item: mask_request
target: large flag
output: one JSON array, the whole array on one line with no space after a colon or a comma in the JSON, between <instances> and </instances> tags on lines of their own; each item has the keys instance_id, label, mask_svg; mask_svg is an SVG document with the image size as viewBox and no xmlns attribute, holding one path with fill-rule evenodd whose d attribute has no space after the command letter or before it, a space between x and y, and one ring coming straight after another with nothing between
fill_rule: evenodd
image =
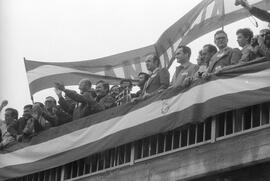
<instances>
[{"instance_id":1,"label":"large flag","mask_svg":"<svg viewBox=\"0 0 270 181\"><path fill-rule=\"evenodd\" d=\"M184 90L169 89L161 94L136 104L128 104L120 107L116 107L60 126L52 128L41 133L32 139L31 142L25 145L15 145L0 153L0 180L18 177L55 167L77 160L92 154L146 137L159 133L168 131L188 123L193 123L202 121L211 116L231 110L270 101L270 61L264 61L261 59L244 65L237 65L220 73L219 75L211 77L209 81L200 80L189 88Z\"/></svg>"},{"instance_id":2,"label":"large flag","mask_svg":"<svg viewBox=\"0 0 270 181\"><path fill-rule=\"evenodd\" d=\"M147 72L147 71L144 61L146 55L153 53L155 53L161 57L161 65L164 67L169 67L174 59L174 51L179 44L187 44L199 37L209 32L228 24L246 17L250 16L249 12L240 6L234 6L234 0L204 0L189 12L165 31L155 44L149 46L103 58L75 62L55 63L25 60L25 64L30 90L31 95L43 89L53 87L55 81L60 81L67 85L77 85L80 79L86 77L91 79L94 83L101 79L106 79L111 84L117 84L121 78L135 79L140 71ZM270 5L269 0L249 0L250 3L263 9L270 9Z\"/></svg>"},{"instance_id":3,"label":"large flag","mask_svg":"<svg viewBox=\"0 0 270 181\"><path fill-rule=\"evenodd\" d=\"M148 72L144 64L144 60L147 55L156 51L153 45L146 47L110 56L92 60L79 61L75 62L41 62L28 60L24 60L31 95L39 91L44 89L53 87L55 82L62 82L66 85L77 85L79 81L83 78L90 78L94 85L97 81L104 79L113 85L115 84L119 84L119 81L124 78L135 79L138 75L139 72Z\"/></svg>"}]
</instances>

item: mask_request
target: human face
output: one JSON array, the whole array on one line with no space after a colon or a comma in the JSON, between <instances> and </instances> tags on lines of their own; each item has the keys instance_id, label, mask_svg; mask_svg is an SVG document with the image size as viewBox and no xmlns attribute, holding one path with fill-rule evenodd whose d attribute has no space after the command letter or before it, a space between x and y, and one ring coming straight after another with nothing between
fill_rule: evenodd
<instances>
[{"instance_id":1,"label":"human face","mask_svg":"<svg viewBox=\"0 0 270 181\"><path fill-rule=\"evenodd\" d=\"M248 43L248 38L244 37L245 36L241 33L238 33L237 36L237 41L240 47L245 47Z\"/></svg>"},{"instance_id":2,"label":"human face","mask_svg":"<svg viewBox=\"0 0 270 181\"><path fill-rule=\"evenodd\" d=\"M146 80L145 79L145 75L144 74L140 74L138 78L139 78L138 81L139 79L138 83L138 87L139 86L145 85L144 84Z\"/></svg>"},{"instance_id":3,"label":"human face","mask_svg":"<svg viewBox=\"0 0 270 181\"><path fill-rule=\"evenodd\" d=\"M54 101L52 100L46 100L45 103L45 107L47 110L51 109L56 106Z\"/></svg>"},{"instance_id":4,"label":"human face","mask_svg":"<svg viewBox=\"0 0 270 181\"><path fill-rule=\"evenodd\" d=\"M8 126L10 124L15 120L12 115L12 111L10 110L6 110L5 113L5 121Z\"/></svg>"},{"instance_id":5,"label":"human face","mask_svg":"<svg viewBox=\"0 0 270 181\"><path fill-rule=\"evenodd\" d=\"M213 55L213 53L211 53L208 51L208 47L206 46L207 47L203 47L202 54L202 58L204 61L204 63L208 64Z\"/></svg>"},{"instance_id":6,"label":"human face","mask_svg":"<svg viewBox=\"0 0 270 181\"><path fill-rule=\"evenodd\" d=\"M87 84L88 83L84 80L81 80L79 83L79 89L81 94L82 94L87 91L88 91L89 87Z\"/></svg>"},{"instance_id":7,"label":"human face","mask_svg":"<svg viewBox=\"0 0 270 181\"><path fill-rule=\"evenodd\" d=\"M96 86L95 92L96 92L97 97L102 97L106 95L106 91L102 83L98 83Z\"/></svg>"},{"instance_id":8,"label":"human face","mask_svg":"<svg viewBox=\"0 0 270 181\"><path fill-rule=\"evenodd\" d=\"M151 71L151 72L155 70L157 67L156 63L154 61L153 55L150 55L146 57L146 64L147 70Z\"/></svg>"},{"instance_id":9,"label":"human face","mask_svg":"<svg viewBox=\"0 0 270 181\"><path fill-rule=\"evenodd\" d=\"M219 49L220 50L227 47L228 39L226 35L227 34L221 33L219 33L215 35L215 39L214 41L216 45Z\"/></svg>"},{"instance_id":10,"label":"human face","mask_svg":"<svg viewBox=\"0 0 270 181\"><path fill-rule=\"evenodd\" d=\"M23 115L26 119L27 118L31 117L31 109L32 111L31 107L25 107L23 111Z\"/></svg>"},{"instance_id":11,"label":"human face","mask_svg":"<svg viewBox=\"0 0 270 181\"><path fill-rule=\"evenodd\" d=\"M118 86L114 86L114 88L113 86L110 92L110 94L114 97L116 97L120 92L119 91L119 87Z\"/></svg>"},{"instance_id":12,"label":"human face","mask_svg":"<svg viewBox=\"0 0 270 181\"><path fill-rule=\"evenodd\" d=\"M175 58L176 58L178 63L182 64L188 61L188 54L185 54L183 50L183 48L177 48L176 52L175 53Z\"/></svg>"}]
</instances>

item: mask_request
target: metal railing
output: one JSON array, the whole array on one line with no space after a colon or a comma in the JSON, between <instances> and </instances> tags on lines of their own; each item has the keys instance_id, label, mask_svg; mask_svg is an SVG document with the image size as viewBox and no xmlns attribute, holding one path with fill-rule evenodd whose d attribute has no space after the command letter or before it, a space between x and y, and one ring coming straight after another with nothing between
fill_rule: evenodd
<instances>
[{"instance_id":1,"label":"metal railing","mask_svg":"<svg viewBox=\"0 0 270 181\"><path fill-rule=\"evenodd\" d=\"M203 122L183 126L167 132L154 135L126 144L100 152L56 168L15 179L11 180L26 181L69 180L75 180L79 178L87 177L123 167L129 166L143 161L157 157L166 155L186 149L212 143L216 141L248 132L269 127L270 109L270 102L222 113L207 119Z\"/></svg>"}]
</instances>

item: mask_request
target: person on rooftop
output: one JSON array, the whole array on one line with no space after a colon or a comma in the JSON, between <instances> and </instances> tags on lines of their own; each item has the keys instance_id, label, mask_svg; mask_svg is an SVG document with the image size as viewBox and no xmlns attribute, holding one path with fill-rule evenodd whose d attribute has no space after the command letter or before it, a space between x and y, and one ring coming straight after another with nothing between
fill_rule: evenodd
<instances>
[{"instance_id":1,"label":"person on rooftop","mask_svg":"<svg viewBox=\"0 0 270 181\"><path fill-rule=\"evenodd\" d=\"M213 55L209 63L208 69L207 72L210 73L217 73L221 71L224 67L230 66L238 63L242 55L241 51L237 48L231 48L227 46L228 42L228 38L227 33L222 30L220 30L216 32L214 36L214 41L219 50L216 54Z\"/></svg>"},{"instance_id":2,"label":"person on rooftop","mask_svg":"<svg viewBox=\"0 0 270 181\"><path fill-rule=\"evenodd\" d=\"M149 74L149 78L146 82L142 91L142 99L144 99L151 96L156 94L162 92L169 87L170 74L166 68L160 68L160 61L159 57L153 54L149 55L145 58L147 70L151 73Z\"/></svg>"},{"instance_id":3,"label":"person on rooftop","mask_svg":"<svg viewBox=\"0 0 270 181\"><path fill-rule=\"evenodd\" d=\"M76 91L70 90L65 88L64 84L60 83L55 83L55 88L64 92L66 96L67 96L71 99L76 102L76 105L73 111L73 120L77 120L78 119L89 115L100 111L103 109L101 107L97 105L97 103L94 99L92 95L92 90L91 88L92 84L90 80L88 79L82 79L81 81L80 79L79 86L80 93L79 95Z\"/></svg>"},{"instance_id":4,"label":"person on rooftop","mask_svg":"<svg viewBox=\"0 0 270 181\"><path fill-rule=\"evenodd\" d=\"M17 131L14 126L15 123L18 118L18 111L16 109L12 108L7 108L5 111L5 118L6 128L4 132L2 132L2 141L0 143L0 150L1 150L11 145L16 142Z\"/></svg>"},{"instance_id":5,"label":"person on rooftop","mask_svg":"<svg viewBox=\"0 0 270 181\"><path fill-rule=\"evenodd\" d=\"M140 90L139 89L136 93L132 95L132 98L137 98L141 96L142 92L143 89L145 84L149 78L149 74L148 74L144 72L140 72L138 75L138 82L137 86L138 86Z\"/></svg>"},{"instance_id":6,"label":"person on rooftop","mask_svg":"<svg viewBox=\"0 0 270 181\"><path fill-rule=\"evenodd\" d=\"M95 92L97 96L96 96L95 100L100 108L103 110L116 106L115 100L109 93L109 84L106 82L102 80L101 80L97 82Z\"/></svg>"},{"instance_id":7,"label":"person on rooftop","mask_svg":"<svg viewBox=\"0 0 270 181\"><path fill-rule=\"evenodd\" d=\"M237 30L236 34L237 36L237 41L240 47L242 47L241 51L242 55L239 61L239 63L243 62L247 62L252 60L256 58L256 56L253 50L253 48L251 44L251 41L253 37L253 32L248 28L245 28Z\"/></svg>"},{"instance_id":8,"label":"person on rooftop","mask_svg":"<svg viewBox=\"0 0 270 181\"><path fill-rule=\"evenodd\" d=\"M179 45L175 52L175 58L177 59L177 63L180 63L180 66L176 67L176 69L172 79L172 83L171 83L174 88L179 87L177 88L181 87L183 88L189 85L192 80L192 78L197 70L198 70L199 66L190 62L191 50L188 46L183 45Z\"/></svg>"},{"instance_id":9,"label":"person on rooftop","mask_svg":"<svg viewBox=\"0 0 270 181\"><path fill-rule=\"evenodd\" d=\"M217 48L213 45L211 44L207 44L205 45L204 45L202 50L201 51L201 56L200 54L201 58L200 56L201 59L200 64L197 64L200 66L196 73L195 74L193 78L193 80L195 80L202 77L202 75L206 72L209 65L209 63L214 54L217 52Z\"/></svg>"}]
</instances>

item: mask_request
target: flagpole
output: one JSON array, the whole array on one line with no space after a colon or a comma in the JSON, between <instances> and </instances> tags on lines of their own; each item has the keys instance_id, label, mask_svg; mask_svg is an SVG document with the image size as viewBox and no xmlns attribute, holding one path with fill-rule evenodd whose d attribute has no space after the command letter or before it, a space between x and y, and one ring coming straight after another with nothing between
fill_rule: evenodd
<instances>
[{"instance_id":1,"label":"flagpole","mask_svg":"<svg viewBox=\"0 0 270 181\"><path fill-rule=\"evenodd\" d=\"M34 103L34 98L32 94L31 95L30 86L29 88L30 96L32 103L33 105ZM28 60L24 57L23 56L24 64L26 65L26 63L25 62ZM26 74L27 74L27 70L26 70ZM25 66L25 70L26 68L26 66Z\"/></svg>"},{"instance_id":2,"label":"flagpole","mask_svg":"<svg viewBox=\"0 0 270 181\"><path fill-rule=\"evenodd\" d=\"M222 29L224 32L224 26L225 12L225 7L224 0L222 0L222 18L221 16Z\"/></svg>"}]
</instances>

